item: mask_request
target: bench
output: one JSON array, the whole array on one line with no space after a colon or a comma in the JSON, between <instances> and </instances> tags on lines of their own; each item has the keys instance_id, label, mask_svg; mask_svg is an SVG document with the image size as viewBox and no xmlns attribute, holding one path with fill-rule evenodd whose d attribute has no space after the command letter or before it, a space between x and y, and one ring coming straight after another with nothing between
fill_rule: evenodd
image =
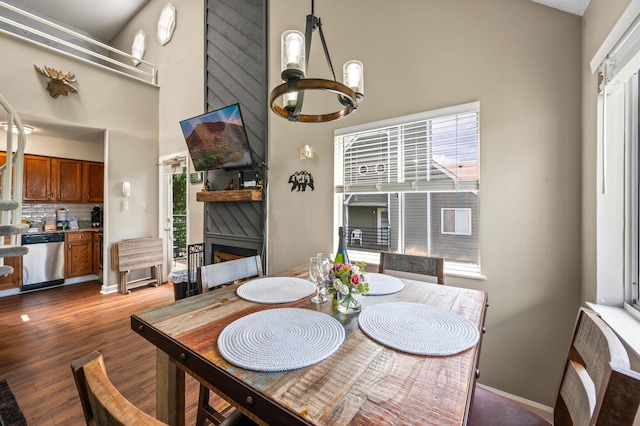
<instances>
[{"instance_id":1,"label":"bench","mask_svg":"<svg viewBox=\"0 0 640 426\"><path fill-rule=\"evenodd\" d=\"M159 268L163 263L163 242L162 238L147 237L142 238L126 239L114 243L112 247L113 253L113 269L117 271L119 276L118 285L119 293L126 294L130 293L130 289L143 286L157 286L159 283L160 272ZM131 271L150 268L150 276L140 279L129 281L129 274Z\"/></svg>"}]
</instances>

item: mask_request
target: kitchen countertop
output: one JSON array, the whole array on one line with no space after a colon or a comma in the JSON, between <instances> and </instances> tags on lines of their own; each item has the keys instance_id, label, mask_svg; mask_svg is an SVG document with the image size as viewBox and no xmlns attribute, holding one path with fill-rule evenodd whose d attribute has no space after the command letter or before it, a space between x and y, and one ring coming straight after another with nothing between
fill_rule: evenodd
<instances>
[{"instance_id":1,"label":"kitchen countertop","mask_svg":"<svg viewBox=\"0 0 640 426\"><path fill-rule=\"evenodd\" d=\"M72 229L60 230L46 231L42 230L26 232L24 235L36 235L40 234L57 233L64 232L62 233L84 232L98 231L102 231L104 229L101 227L97 228L84 228ZM31 229L33 228L28 228Z\"/></svg>"}]
</instances>

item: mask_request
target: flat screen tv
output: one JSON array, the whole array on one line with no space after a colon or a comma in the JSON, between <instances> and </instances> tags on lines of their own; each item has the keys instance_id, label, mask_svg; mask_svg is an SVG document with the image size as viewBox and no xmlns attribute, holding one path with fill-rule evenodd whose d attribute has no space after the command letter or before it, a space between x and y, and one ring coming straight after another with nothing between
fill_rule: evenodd
<instances>
[{"instance_id":1,"label":"flat screen tv","mask_svg":"<svg viewBox=\"0 0 640 426\"><path fill-rule=\"evenodd\" d=\"M236 168L252 164L252 158L239 104L234 104L179 122L196 171L202 171L216 169Z\"/></svg>"}]
</instances>

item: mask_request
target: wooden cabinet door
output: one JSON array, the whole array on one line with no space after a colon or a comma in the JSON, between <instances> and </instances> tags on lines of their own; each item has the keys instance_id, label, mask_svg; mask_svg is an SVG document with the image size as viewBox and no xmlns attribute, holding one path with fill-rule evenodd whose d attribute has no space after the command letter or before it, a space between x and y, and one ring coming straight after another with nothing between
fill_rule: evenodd
<instances>
[{"instance_id":1,"label":"wooden cabinet door","mask_svg":"<svg viewBox=\"0 0 640 426\"><path fill-rule=\"evenodd\" d=\"M100 263L99 260L100 247L99 246L99 236L98 232L93 232L92 235L93 265L92 270L93 274L94 274L98 275Z\"/></svg>"},{"instance_id":2,"label":"wooden cabinet door","mask_svg":"<svg viewBox=\"0 0 640 426\"><path fill-rule=\"evenodd\" d=\"M82 201L82 161L56 158L52 158L52 181L55 185L56 200L61 201L78 202Z\"/></svg>"},{"instance_id":3,"label":"wooden cabinet door","mask_svg":"<svg viewBox=\"0 0 640 426\"><path fill-rule=\"evenodd\" d=\"M6 156L7 158L6 152L2 151L4 152L0 152L0 167L6 164ZM0 193L2 190L3 181L2 183L3 175L4 177L3 173L0 173Z\"/></svg>"},{"instance_id":4,"label":"wooden cabinet door","mask_svg":"<svg viewBox=\"0 0 640 426\"><path fill-rule=\"evenodd\" d=\"M51 181L51 159L47 157L31 155L24 155L23 198L26 201L49 201L54 199L53 197Z\"/></svg>"},{"instance_id":5,"label":"wooden cabinet door","mask_svg":"<svg viewBox=\"0 0 640 426\"><path fill-rule=\"evenodd\" d=\"M14 270L13 274L5 276L0 276L0 290L12 289L13 288L22 286L22 257L4 257L4 264L7 266L11 266Z\"/></svg>"},{"instance_id":6,"label":"wooden cabinet door","mask_svg":"<svg viewBox=\"0 0 640 426\"><path fill-rule=\"evenodd\" d=\"M104 163L83 161L83 195L82 200L85 202L89 202L102 203L104 200Z\"/></svg>"},{"instance_id":7,"label":"wooden cabinet door","mask_svg":"<svg viewBox=\"0 0 640 426\"><path fill-rule=\"evenodd\" d=\"M92 232L70 232L65 235L66 254L65 257L65 278L69 278L93 274L93 259Z\"/></svg>"}]
</instances>

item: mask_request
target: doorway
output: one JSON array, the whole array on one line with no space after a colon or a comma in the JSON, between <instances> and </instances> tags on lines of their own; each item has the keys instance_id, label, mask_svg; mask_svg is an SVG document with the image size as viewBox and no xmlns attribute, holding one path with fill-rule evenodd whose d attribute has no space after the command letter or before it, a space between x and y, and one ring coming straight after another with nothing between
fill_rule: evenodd
<instances>
[{"instance_id":1,"label":"doorway","mask_svg":"<svg viewBox=\"0 0 640 426\"><path fill-rule=\"evenodd\" d=\"M166 278L172 270L186 269L187 255L188 216L187 207L187 178L188 174L186 156L186 152L160 157L161 175L161 191L160 198L161 208L160 233L163 237L166 269L162 272Z\"/></svg>"}]
</instances>

